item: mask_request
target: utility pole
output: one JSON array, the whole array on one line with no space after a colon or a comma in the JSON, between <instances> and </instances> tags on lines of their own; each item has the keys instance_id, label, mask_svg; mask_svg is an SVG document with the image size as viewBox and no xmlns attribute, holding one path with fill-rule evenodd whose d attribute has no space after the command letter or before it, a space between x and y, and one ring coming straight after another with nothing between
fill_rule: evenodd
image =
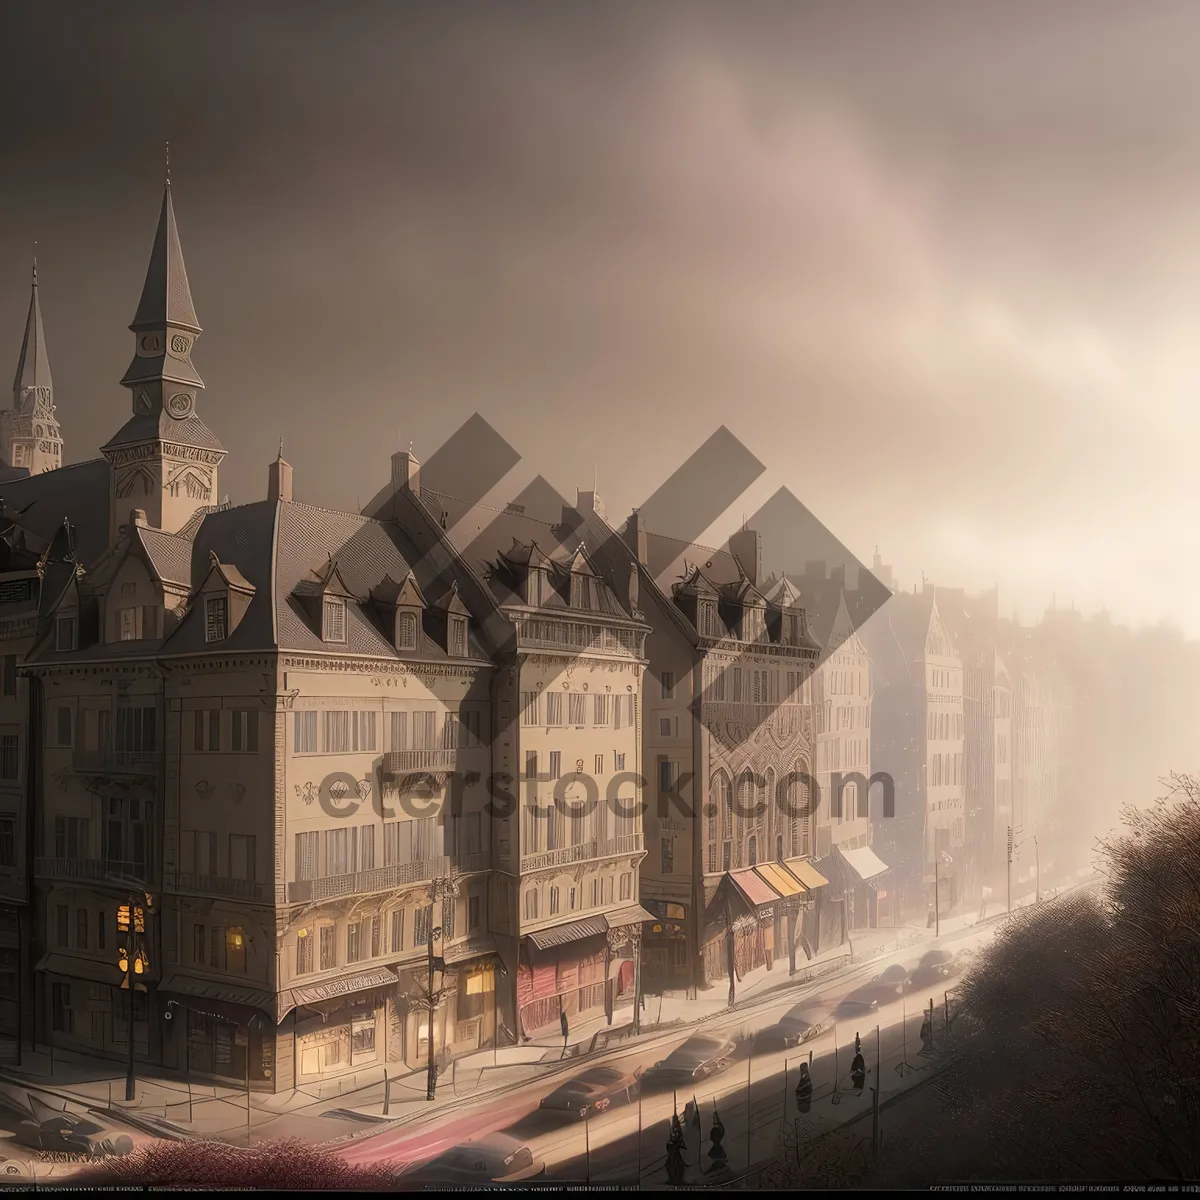
<instances>
[{"instance_id":1,"label":"utility pole","mask_svg":"<svg viewBox=\"0 0 1200 1200\"><path fill-rule=\"evenodd\" d=\"M1007 912L1011 915L1011 872L1013 849L1013 830L1010 825L1007 829Z\"/></svg>"}]
</instances>

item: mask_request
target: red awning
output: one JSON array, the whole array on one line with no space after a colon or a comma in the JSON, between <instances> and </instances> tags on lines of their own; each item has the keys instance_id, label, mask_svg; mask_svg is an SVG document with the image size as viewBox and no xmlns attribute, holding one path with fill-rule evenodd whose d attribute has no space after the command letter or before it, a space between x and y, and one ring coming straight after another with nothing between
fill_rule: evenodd
<instances>
[{"instance_id":1,"label":"red awning","mask_svg":"<svg viewBox=\"0 0 1200 1200\"><path fill-rule=\"evenodd\" d=\"M776 904L782 898L752 869L748 869L729 873L729 879L753 908Z\"/></svg>"}]
</instances>

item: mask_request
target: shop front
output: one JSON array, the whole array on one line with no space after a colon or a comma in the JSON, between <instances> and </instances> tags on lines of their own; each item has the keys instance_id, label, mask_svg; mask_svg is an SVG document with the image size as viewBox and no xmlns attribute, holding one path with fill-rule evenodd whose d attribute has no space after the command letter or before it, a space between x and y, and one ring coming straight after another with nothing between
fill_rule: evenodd
<instances>
[{"instance_id":1,"label":"shop front","mask_svg":"<svg viewBox=\"0 0 1200 1200\"><path fill-rule=\"evenodd\" d=\"M164 1065L186 1073L267 1091L277 1090L277 1030L276 1026L277 996L264 989L200 978L177 972L168 976L158 990L157 1003L162 1019Z\"/></svg>"},{"instance_id":2,"label":"shop front","mask_svg":"<svg viewBox=\"0 0 1200 1200\"><path fill-rule=\"evenodd\" d=\"M783 867L805 889L806 897L800 909L797 942L808 960L820 952L820 910L830 882L811 861L801 856L784 860Z\"/></svg>"},{"instance_id":3,"label":"shop front","mask_svg":"<svg viewBox=\"0 0 1200 1200\"><path fill-rule=\"evenodd\" d=\"M56 1046L108 1057L127 1058L129 1050L129 991L122 987L124 976L115 963L52 952L39 961L36 968L44 1009L40 1015L42 1035ZM159 1061L153 1036L158 1024L153 1021L148 989L154 988L153 976L145 976L146 982L133 986L133 1027L135 1056L139 1061Z\"/></svg>"},{"instance_id":4,"label":"shop front","mask_svg":"<svg viewBox=\"0 0 1200 1200\"><path fill-rule=\"evenodd\" d=\"M687 923L688 919L687 906L673 902L645 899L642 904L651 916L644 927L643 961L644 991L658 994L666 990L687 988L691 982L690 956L688 945Z\"/></svg>"},{"instance_id":5,"label":"shop front","mask_svg":"<svg viewBox=\"0 0 1200 1200\"><path fill-rule=\"evenodd\" d=\"M605 1011L606 969L609 953L607 924L602 915L527 934L522 940L517 982L518 1019L521 1032L530 1037L559 1027L561 1016L565 1015L569 1023L577 1019L588 1019Z\"/></svg>"},{"instance_id":6,"label":"shop front","mask_svg":"<svg viewBox=\"0 0 1200 1200\"><path fill-rule=\"evenodd\" d=\"M887 865L867 846L854 849L837 849L836 853L847 868L847 920L849 928L855 931L878 927L880 923L879 902L879 890L888 871Z\"/></svg>"},{"instance_id":7,"label":"shop front","mask_svg":"<svg viewBox=\"0 0 1200 1200\"><path fill-rule=\"evenodd\" d=\"M298 1085L388 1062L389 1002L395 1002L398 980L396 971L384 966L306 987L295 987L285 994L285 1004L294 1009L295 1072Z\"/></svg>"},{"instance_id":8,"label":"shop front","mask_svg":"<svg viewBox=\"0 0 1200 1200\"><path fill-rule=\"evenodd\" d=\"M753 868L759 876L777 895L779 900L774 909L773 945L779 958L787 954L789 975L796 974L796 944L803 911L811 903L807 889L780 863L764 863Z\"/></svg>"}]
</instances>

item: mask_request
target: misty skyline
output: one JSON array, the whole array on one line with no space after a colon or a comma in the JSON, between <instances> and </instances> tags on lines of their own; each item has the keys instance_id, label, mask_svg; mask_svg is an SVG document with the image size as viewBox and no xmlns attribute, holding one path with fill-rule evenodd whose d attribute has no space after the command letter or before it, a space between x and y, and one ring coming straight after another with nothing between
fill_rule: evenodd
<instances>
[{"instance_id":1,"label":"misty skyline","mask_svg":"<svg viewBox=\"0 0 1200 1200\"><path fill-rule=\"evenodd\" d=\"M386 482L390 452L411 442L422 460L477 410L524 456L492 498L502 504L539 472L568 497L594 479L616 524L722 423L768 468L737 508L750 515L780 486L788 487L865 563L877 545L903 582L1000 589L1002 611L1035 620L1052 599L1137 625L1167 619L1200 636L1187 596L1200 582L1188 531L1200 494L1191 463L1200 362L1189 335L1200 300L1200 140L1189 117L1200 94L1191 59L1200 17L1192 6L1035 5L863 4L643 5L513 4L500 15L431 5L225 5L105 8L49 3L9 8L0 19L11 52L0 90L9 119L0 124L0 364L17 364L34 240L66 462L88 460L129 414L120 381L160 200L164 142L170 140L177 216L200 323L201 414L231 450L220 483L235 503L260 497L281 435L301 500L351 509Z\"/></svg>"}]
</instances>

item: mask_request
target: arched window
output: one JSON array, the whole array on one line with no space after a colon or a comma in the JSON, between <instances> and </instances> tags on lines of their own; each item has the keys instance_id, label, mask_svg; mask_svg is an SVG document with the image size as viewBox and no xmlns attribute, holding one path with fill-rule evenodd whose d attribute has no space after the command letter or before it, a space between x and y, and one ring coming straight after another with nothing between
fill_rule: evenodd
<instances>
[{"instance_id":1,"label":"arched window","mask_svg":"<svg viewBox=\"0 0 1200 1200\"><path fill-rule=\"evenodd\" d=\"M734 846L734 867L741 867L745 859L747 836L753 828L754 813L757 797L753 774L748 767L739 777L735 809Z\"/></svg>"}]
</instances>

